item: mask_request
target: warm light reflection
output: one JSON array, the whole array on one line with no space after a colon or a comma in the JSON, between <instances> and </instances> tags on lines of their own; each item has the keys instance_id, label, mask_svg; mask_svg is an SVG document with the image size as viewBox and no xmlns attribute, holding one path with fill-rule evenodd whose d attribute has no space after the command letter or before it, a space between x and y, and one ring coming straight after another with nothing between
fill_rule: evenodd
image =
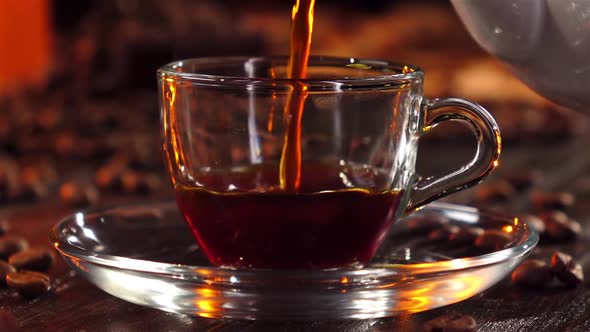
<instances>
[{"instance_id":1,"label":"warm light reflection","mask_svg":"<svg viewBox=\"0 0 590 332\"><path fill-rule=\"evenodd\" d=\"M165 141L171 145L172 152L167 150L168 155L168 166L170 174L175 174L177 167L184 167L186 158L185 157L181 142L181 136L178 130L179 123L182 119L178 119L177 98L179 82L176 78L170 77L165 77L160 84L162 84L161 88L165 97L162 107L166 110L163 119L163 123L165 135ZM176 178L173 175L172 180L174 186Z\"/></svg>"},{"instance_id":2,"label":"warm light reflection","mask_svg":"<svg viewBox=\"0 0 590 332\"><path fill-rule=\"evenodd\" d=\"M176 120L175 113L176 88L174 80L170 78L165 79L169 83L168 87L170 92L166 94L166 98L168 102L169 112L170 112L170 116L172 120L170 128L172 134L172 138L171 142L173 146L173 152L175 160L176 165L179 165L180 155L179 157L180 150L176 143L176 134L177 136L175 125Z\"/></svg>"},{"instance_id":3,"label":"warm light reflection","mask_svg":"<svg viewBox=\"0 0 590 332\"><path fill-rule=\"evenodd\" d=\"M482 279L482 275L474 275L468 273L447 277L440 277L422 281L414 280L410 281L411 285L407 289L401 282L395 285L399 290L397 297L402 300L396 304L396 309L401 311L412 312L419 312L439 306L441 301L448 303L454 303L468 298L481 291L485 286L486 280ZM392 285L383 285L378 288L387 289L392 287Z\"/></svg>"},{"instance_id":4,"label":"warm light reflection","mask_svg":"<svg viewBox=\"0 0 590 332\"><path fill-rule=\"evenodd\" d=\"M218 292L210 288L201 288L196 290L196 293L201 296L207 298L216 296Z\"/></svg>"},{"instance_id":5,"label":"warm light reflection","mask_svg":"<svg viewBox=\"0 0 590 332\"><path fill-rule=\"evenodd\" d=\"M453 278L453 282L457 284L457 289L454 295L458 299L456 300L461 300L469 297L473 295L479 291L482 287L482 281L480 277L476 276L468 275L463 276L458 276Z\"/></svg>"},{"instance_id":6,"label":"warm light reflection","mask_svg":"<svg viewBox=\"0 0 590 332\"><path fill-rule=\"evenodd\" d=\"M220 292L211 288L203 287L205 288L194 288L194 293L198 294L194 302L196 307L200 309L200 311L197 311L196 314L203 317L217 317L220 315L221 307L221 303L213 298L220 296Z\"/></svg>"},{"instance_id":7,"label":"warm light reflection","mask_svg":"<svg viewBox=\"0 0 590 332\"><path fill-rule=\"evenodd\" d=\"M84 225L84 214L79 212L75 214L75 216L76 224L81 227L85 226Z\"/></svg>"},{"instance_id":8,"label":"warm light reflection","mask_svg":"<svg viewBox=\"0 0 590 332\"><path fill-rule=\"evenodd\" d=\"M85 272L89 272L87 268L83 265L82 265L78 259L73 257L74 256L67 256L70 257L70 263L77 267L80 270Z\"/></svg>"},{"instance_id":9,"label":"warm light reflection","mask_svg":"<svg viewBox=\"0 0 590 332\"><path fill-rule=\"evenodd\" d=\"M277 99L276 93L273 93L271 97L272 101L272 104L269 112L267 126L267 132L272 134L273 128L274 119L275 109L276 98Z\"/></svg>"},{"instance_id":10,"label":"warm light reflection","mask_svg":"<svg viewBox=\"0 0 590 332\"><path fill-rule=\"evenodd\" d=\"M193 270L195 274L199 275L203 275L205 276L210 275L212 274L211 270L207 269L202 269L203 268L199 269L195 269Z\"/></svg>"},{"instance_id":11,"label":"warm light reflection","mask_svg":"<svg viewBox=\"0 0 590 332\"><path fill-rule=\"evenodd\" d=\"M507 225L502 227L502 231L507 232L505 233L509 233L513 232L514 229L512 225Z\"/></svg>"},{"instance_id":12,"label":"warm light reflection","mask_svg":"<svg viewBox=\"0 0 590 332\"><path fill-rule=\"evenodd\" d=\"M211 311L215 310L215 306L214 308L211 302L211 301L204 300L202 301L197 301L197 308L207 311Z\"/></svg>"},{"instance_id":13,"label":"warm light reflection","mask_svg":"<svg viewBox=\"0 0 590 332\"><path fill-rule=\"evenodd\" d=\"M403 75L404 74L413 73L414 71L414 69L407 66L404 66L402 70Z\"/></svg>"}]
</instances>

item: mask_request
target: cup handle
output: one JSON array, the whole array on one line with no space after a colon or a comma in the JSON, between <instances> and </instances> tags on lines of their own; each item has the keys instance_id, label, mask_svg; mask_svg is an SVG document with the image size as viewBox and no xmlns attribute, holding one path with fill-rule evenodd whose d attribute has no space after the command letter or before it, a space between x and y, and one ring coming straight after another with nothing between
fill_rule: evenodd
<instances>
[{"instance_id":1,"label":"cup handle","mask_svg":"<svg viewBox=\"0 0 590 332\"><path fill-rule=\"evenodd\" d=\"M449 174L435 177L421 177L417 174L410 196L407 212L412 211L432 201L479 183L498 165L498 161L501 151L501 140L499 128L496 122L486 109L475 103L456 98L445 98L430 100L424 99L421 105L421 113L420 136L431 130L440 123L446 121L461 121L467 123L471 128L477 140L477 149L472 160Z\"/></svg>"}]
</instances>

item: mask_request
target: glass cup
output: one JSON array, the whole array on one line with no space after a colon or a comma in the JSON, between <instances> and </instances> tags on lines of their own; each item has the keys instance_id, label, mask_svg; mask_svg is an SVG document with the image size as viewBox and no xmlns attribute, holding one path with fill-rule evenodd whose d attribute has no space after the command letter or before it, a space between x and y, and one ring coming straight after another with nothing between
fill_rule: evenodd
<instances>
[{"instance_id":1,"label":"glass cup","mask_svg":"<svg viewBox=\"0 0 590 332\"><path fill-rule=\"evenodd\" d=\"M497 124L487 111L477 104L454 98L428 100L423 97L423 72L417 67L381 61L347 58L313 57L309 60L308 79L286 79L288 57L218 57L186 60L170 63L158 71L164 149L179 208L203 250L213 265L237 268L318 268L361 267L371 259L391 225L399 218L431 201L478 183L497 165L501 146ZM455 120L467 123L475 134L477 149L472 160L451 173L436 177L422 177L414 172L419 138L441 122Z\"/></svg>"}]
</instances>

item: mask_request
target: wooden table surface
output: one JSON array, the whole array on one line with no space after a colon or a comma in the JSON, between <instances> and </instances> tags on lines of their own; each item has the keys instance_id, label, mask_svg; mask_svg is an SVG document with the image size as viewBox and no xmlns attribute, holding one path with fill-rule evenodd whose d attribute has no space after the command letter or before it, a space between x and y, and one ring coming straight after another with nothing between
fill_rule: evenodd
<instances>
[{"instance_id":1,"label":"wooden table surface","mask_svg":"<svg viewBox=\"0 0 590 332\"><path fill-rule=\"evenodd\" d=\"M169 313L128 303L103 292L84 279L75 275L60 258L51 270L54 286L52 292L34 301L24 300L9 288L0 288L0 307L13 313L24 331L226 331L295 331L316 330L339 331L412 331L420 329L422 322L438 315L451 312L472 315L477 322L480 331L590 331L590 289L587 284L575 289L551 287L543 291L524 290L514 287L508 278L488 290L460 303L422 313L391 318L362 320L298 322L270 322L208 319ZM577 202L570 214L584 225L583 237L572 243L538 247L532 255L547 258L554 248L573 254L583 266L590 280L590 158L585 147L590 144L590 140L583 137L555 144L509 145L505 147L499 174L523 167L533 167L543 170L546 179L541 185L542 189L567 190L577 194ZM34 204L0 208L0 216L6 217L12 226L11 234L26 236L33 245L50 245L47 232L55 222L74 211L55 200ZM436 148L421 152L421 164L430 164L426 159L437 160L438 164L450 163L448 155L462 150ZM451 199L458 202L465 200L469 192ZM111 204L121 202L117 197L104 203Z\"/></svg>"}]
</instances>

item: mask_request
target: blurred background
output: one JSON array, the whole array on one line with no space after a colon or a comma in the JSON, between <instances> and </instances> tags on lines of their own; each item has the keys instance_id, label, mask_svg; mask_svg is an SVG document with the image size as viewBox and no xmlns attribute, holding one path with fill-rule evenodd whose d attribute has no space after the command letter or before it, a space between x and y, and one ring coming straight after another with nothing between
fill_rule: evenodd
<instances>
[{"instance_id":1,"label":"blurred background","mask_svg":"<svg viewBox=\"0 0 590 332\"><path fill-rule=\"evenodd\" d=\"M161 159L159 117L156 94L156 69L165 63L183 58L204 56L288 54L291 1L183 0L106 0L102 1L54 0L1 0L0 5L0 204L51 198L58 194L65 203L76 205L93 204L101 196L117 194L148 195L170 191ZM387 59L419 65L427 71L425 91L428 97L458 96L476 101L489 108L500 124L506 149L512 146L557 144L586 131L587 121L579 115L556 107L535 94L508 73L498 62L487 55L472 41L447 1L355 0L318 0L311 54ZM433 131L421 144L434 150L474 144L463 126L450 124ZM457 164L450 158L436 161L444 167Z\"/></svg>"}]
</instances>

